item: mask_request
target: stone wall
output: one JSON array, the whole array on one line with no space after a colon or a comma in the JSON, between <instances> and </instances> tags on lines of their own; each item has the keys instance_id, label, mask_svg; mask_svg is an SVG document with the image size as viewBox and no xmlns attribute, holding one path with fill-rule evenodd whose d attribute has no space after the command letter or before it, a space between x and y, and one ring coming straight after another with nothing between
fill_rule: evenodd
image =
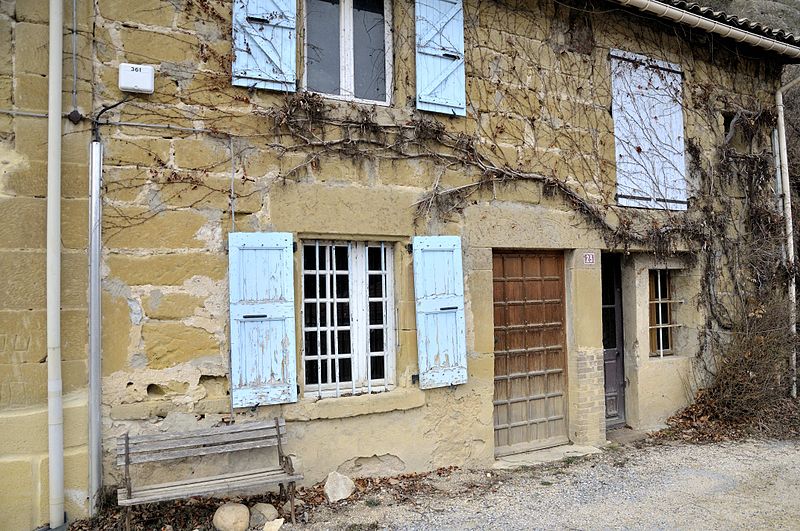
<instances>
[{"instance_id":1,"label":"stone wall","mask_svg":"<svg viewBox=\"0 0 800 531\"><path fill-rule=\"evenodd\" d=\"M6 480L0 490L0 529L27 530L46 524L49 518L48 473L47 375L45 271L47 160L48 56L48 3L42 0L0 1L0 404L0 473ZM66 511L71 518L85 514L87 507L87 305L88 149L91 125L84 121L76 126L64 119L62 166L62 370L64 395L65 485ZM90 113L93 104L89 88L93 72L90 58L92 2L78 0L77 107L85 115ZM71 23L64 36L64 112L72 110L73 70ZM71 20L72 2L65 2L66 19Z\"/></svg>"},{"instance_id":2,"label":"stone wall","mask_svg":"<svg viewBox=\"0 0 800 531\"><path fill-rule=\"evenodd\" d=\"M602 341L600 323L600 267L579 262L583 252L609 249L605 234L561 196L535 179L473 186L491 174L484 165L555 178L589 202L607 207L614 222L614 153L608 50L619 47L683 65L687 137L697 144L701 163L712 162L725 131L723 111L732 104L771 106L780 71L774 60L617 9L581 15L550 0L489 2L466 0L467 118L428 115L414 111L413 1L393 1L394 94L392 106L369 106L230 86L230 0L97 0L92 4L79 0L78 101L85 116L111 105L99 129L104 146L103 289L103 400L105 449L112 449L119 434L190 429L213 424L230 412L228 373L227 234L231 231L289 231L297 238L372 239L394 244L398 341L396 389L384 394L317 400L302 397L299 403L236 413L241 419L282 415L290 421L288 446L310 483L336 468L349 473L399 473L448 465L485 466L493 461L493 367L492 248L566 250L568 307L569 437L575 443L599 444L604 441ZM46 123L43 117L0 113L0 216L0 313L0 372L0 421L28 426L28 442L47 436L42 414L46 393L44 334L44 233ZM456 388L420 391L411 378L418 372L411 259L404 247L415 234L454 234L463 237L469 382ZM86 359L86 262L88 121L74 126L64 120L64 391L76 394L74 415L85 415ZM35 113L46 111L46 1L0 2L0 51L9 50L10 61L0 60L0 108ZM637 382L635 423L653 425L686 401L675 389L683 367L669 373L669 390L652 401L645 394L665 378L661 365L686 363L692 342L684 359L660 364L634 353L629 366ZM156 70L155 94L127 96L116 88L120 62L153 64ZM20 454L2 451L0 465L15 473L26 466L40 486L43 455L35 444L14 443ZM446 214L418 207L427 192L456 187L466 190ZM40 496L29 516L20 511L3 527L25 529L45 522L47 502ZM70 515L85 507L85 470L68 476L75 502ZM85 460L85 427L70 422L70 454ZM65 110L71 107L71 37L65 34ZM484 166L458 158L463 141L479 148ZM107 454L104 478L112 485L121 475ZM646 225L669 216L632 214L632 221ZM687 292L696 293L700 279L687 269ZM632 341L640 341L642 322L637 312Z\"/></svg>"}]
</instances>

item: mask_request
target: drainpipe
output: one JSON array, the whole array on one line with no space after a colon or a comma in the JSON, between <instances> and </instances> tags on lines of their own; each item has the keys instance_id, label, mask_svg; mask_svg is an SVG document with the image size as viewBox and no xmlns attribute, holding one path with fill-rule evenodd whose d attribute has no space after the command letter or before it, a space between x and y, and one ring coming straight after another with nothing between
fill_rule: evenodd
<instances>
[{"instance_id":1,"label":"drainpipe","mask_svg":"<svg viewBox=\"0 0 800 531\"><path fill-rule=\"evenodd\" d=\"M786 260L788 265L792 270L789 280L788 294L790 303L790 326L792 335L796 337L797 333L797 317L796 280L794 272L795 256L791 202L791 192L789 176L783 96L785 92L800 83L800 76L778 89L776 95L778 139L780 160L781 183L783 195L783 210L785 222L786 248ZM796 348L793 347L790 356L791 398L797 398L797 357Z\"/></svg>"},{"instance_id":2,"label":"drainpipe","mask_svg":"<svg viewBox=\"0 0 800 531\"><path fill-rule=\"evenodd\" d=\"M701 29L708 32L743 43L796 59L800 58L800 48L771 38L755 34L735 27L731 25L712 20L704 16L699 15L671 6L664 2L655 0L613 0L618 4L639 9L641 11L682 24Z\"/></svg>"},{"instance_id":3,"label":"drainpipe","mask_svg":"<svg viewBox=\"0 0 800 531\"><path fill-rule=\"evenodd\" d=\"M101 251L101 204L100 193L101 187L103 147L95 126L95 136L91 144L90 157L90 172L89 263L89 450L89 507L91 517L96 514L99 491L102 485L101 399L102 394L101 383L101 360L102 356L101 345L101 277L100 273Z\"/></svg>"},{"instance_id":4,"label":"drainpipe","mask_svg":"<svg viewBox=\"0 0 800 531\"><path fill-rule=\"evenodd\" d=\"M59 0L49 0L49 58L48 81L48 155L46 271L47 321L48 413L49 510L50 528L55 529L63 526L65 522L64 505L64 465L61 357L61 325L60 321L61 301L61 153L62 131L62 59L63 37L63 2Z\"/></svg>"}]
</instances>

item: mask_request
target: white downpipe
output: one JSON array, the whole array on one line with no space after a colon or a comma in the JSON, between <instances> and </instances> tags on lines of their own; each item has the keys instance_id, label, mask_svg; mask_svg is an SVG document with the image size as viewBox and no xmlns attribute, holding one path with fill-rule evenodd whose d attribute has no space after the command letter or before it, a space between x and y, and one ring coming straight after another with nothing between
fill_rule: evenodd
<instances>
[{"instance_id":1,"label":"white downpipe","mask_svg":"<svg viewBox=\"0 0 800 531\"><path fill-rule=\"evenodd\" d=\"M781 181L783 196L783 207L785 223L786 247L786 261L789 266L794 267L795 257L791 200L791 191L789 177L788 158L784 112L784 103L783 96L785 92L800 83L800 76L778 89L776 94L778 140L779 146ZM790 324L792 335L797 336L797 324L796 278L792 273L789 280L788 295L790 303ZM797 354L794 348L790 356L791 392L792 398L797 398Z\"/></svg>"},{"instance_id":2,"label":"white downpipe","mask_svg":"<svg viewBox=\"0 0 800 531\"><path fill-rule=\"evenodd\" d=\"M756 34L680 9L655 0L613 0L618 4L636 8L644 12L668 19L674 22L687 25L694 28L698 28L717 35L796 59L800 57L800 47L784 43L774 39Z\"/></svg>"},{"instance_id":3,"label":"white downpipe","mask_svg":"<svg viewBox=\"0 0 800 531\"><path fill-rule=\"evenodd\" d=\"M90 165L89 265L89 505L91 517L96 514L98 493L102 485L101 399L102 395L101 380L102 359L101 340L101 277L100 273L101 251L101 200L100 196L102 175L103 145L97 139L91 143Z\"/></svg>"},{"instance_id":4,"label":"white downpipe","mask_svg":"<svg viewBox=\"0 0 800 531\"><path fill-rule=\"evenodd\" d=\"M50 528L58 528L64 524L64 465L61 354L61 325L60 321L61 301L61 157L62 135L62 67L63 31L63 2L59 0L49 0L49 58L48 81L48 156L46 270L47 323L48 409L49 505Z\"/></svg>"}]
</instances>

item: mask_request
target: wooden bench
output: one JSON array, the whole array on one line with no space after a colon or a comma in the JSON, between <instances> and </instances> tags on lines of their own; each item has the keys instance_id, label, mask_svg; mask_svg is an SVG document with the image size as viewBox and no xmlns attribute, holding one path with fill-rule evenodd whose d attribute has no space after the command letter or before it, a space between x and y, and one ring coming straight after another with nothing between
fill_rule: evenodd
<instances>
[{"instance_id":1,"label":"wooden bench","mask_svg":"<svg viewBox=\"0 0 800 531\"><path fill-rule=\"evenodd\" d=\"M118 489L118 502L120 506L127 506L227 492L237 490L279 485L281 496L285 497L288 490L292 519L295 523L295 482L303 479L302 474L295 473L291 458L283 453L282 440L286 432L285 419L275 417L274 422L245 423L183 433L130 436L126 433L117 440L117 466L124 466L124 485ZM276 466L255 468L247 471L206 477L193 477L181 481L143 486L134 486L129 470L132 465L265 448L277 446L278 462Z\"/></svg>"}]
</instances>

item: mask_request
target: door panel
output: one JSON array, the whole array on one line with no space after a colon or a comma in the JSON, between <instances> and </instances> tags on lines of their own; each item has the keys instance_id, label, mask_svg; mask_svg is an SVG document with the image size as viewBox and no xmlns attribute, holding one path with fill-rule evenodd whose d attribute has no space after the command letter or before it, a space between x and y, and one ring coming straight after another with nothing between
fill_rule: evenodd
<instances>
[{"instance_id":1,"label":"door panel","mask_svg":"<svg viewBox=\"0 0 800 531\"><path fill-rule=\"evenodd\" d=\"M566 371L564 281L564 267L563 254L548 252L495 252L493 256L495 339L494 416L495 440L495 454L505 455L568 442L566 419Z\"/></svg>"},{"instance_id":2,"label":"door panel","mask_svg":"<svg viewBox=\"0 0 800 531\"><path fill-rule=\"evenodd\" d=\"M622 317L621 274L619 255L613 254L602 254L602 318L604 355L606 420L607 428L619 427L625 424L625 385Z\"/></svg>"}]
</instances>

